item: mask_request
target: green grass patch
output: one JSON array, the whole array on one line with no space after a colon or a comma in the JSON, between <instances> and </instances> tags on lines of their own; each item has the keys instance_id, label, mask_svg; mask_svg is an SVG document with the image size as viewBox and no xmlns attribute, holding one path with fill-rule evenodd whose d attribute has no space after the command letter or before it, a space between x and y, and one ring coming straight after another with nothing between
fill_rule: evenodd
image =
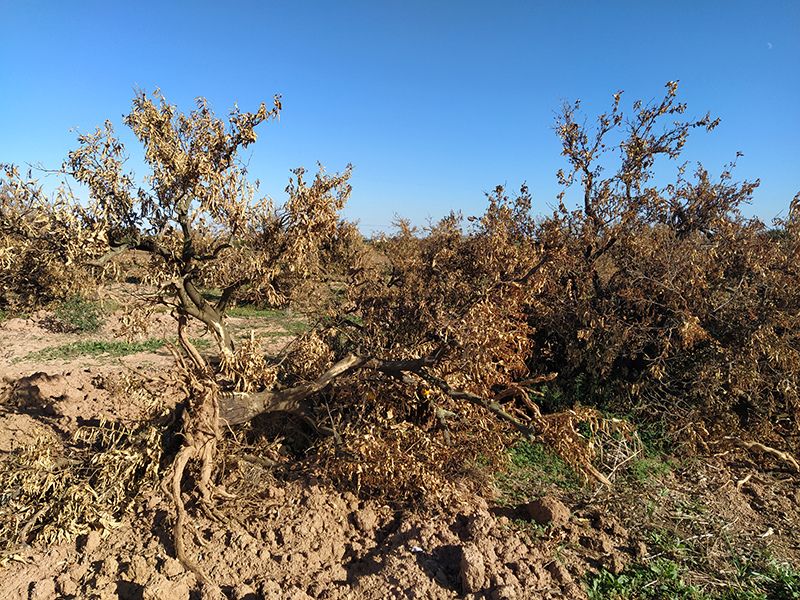
<instances>
[{"instance_id":1,"label":"green grass patch","mask_svg":"<svg viewBox=\"0 0 800 600\"><path fill-rule=\"evenodd\" d=\"M281 320L293 318L292 312L282 309L272 309L268 308L262 309L247 305L243 305L229 308L226 312L229 316L244 318L263 318L275 320Z\"/></svg>"},{"instance_id":2,"label":"green grass patch","mask_svg":"<svg viewBox=\"0 0 800 600\"><path fill-rule=\"evenodd\" d=\"M299 335L309 330L309 325L301 317L289 310L279 309L261 309L251 306L245 305L230 308L227 312L227 316L242 318L264 319L272 322L284 329L286 333L280 332L276 332L270 335L277 337L288 335Z\"/></svg>"},{"instance_id":3,"label":"green grass patch","mask_svg":"<svg viewBox=\"0 0 800 600\"><path fill-rule=\"evenodd\" d=\"M552 485L568 490L578 490L581 486L581 480L577 473L562 459L541 443L533 443L522 440L509 449L510 467L504 472L498 473L495 478L497 486L501 492L500 503L509 504L525 502L539 495Z\"/></svg>"},{"instance_id":4,"label":"green grass patch","mask_svg":"<svg viewBox=\"0 0 800 600\"><path fill-rule=\"evenodd\" d=\"M166 339L152 339L141 342L103 341L93 341L89 340L74 342L47 348L27 354L23 360L65 360L83 356L103 356L116 357L143 352L154 352L165 345Z\"/></svg>"},{"instance_id":5,"label":"green grass patch","mask_svg":"<svg viewBox=\"0 0 800 600\"><path fill-rule=\"evenodd\" d=\"M222 290L215 288L205 288L200 290L200 293L207 301L216 302L221 298L222 294Z\"/></svg>"},{"instance_id":6,"label":"green grass patch","mask_svg":"<svg viewBox=\"0 0 800 600\"><path fill-rule=\"evenodd\" d=\"M643 458L631 461L629 468L630 476L638 483L642 484L652 480L660 478L671 472L674 466L672 462L661 457L657 456L646 456Z\"/></svg>"},{"instance_id":7,"label":"green grass patch","mask_svg":"<svg viewBox=\"0 0 800 600\"><path fill-rule=\"evenodd\" d=\"M156 352L169 342L165 339L158 338L137 342L111 341L96 341L88 340L69 343L32 352L17 361L40 360L67 360L82 356L101 357L119 357L144 352ZM192 343L199 349L206 349L211 343L205 339L192 339Z\"/></svg>"},{"instance_id":8,"label":"green grass patch","mask_svg":"<svg viewBox=\"0 0 800 600\"><path fill-rule=\"evenodd\" d=\"M615 574L602 570L588 579L585 587L589 600L783 600L800 599L800 570L788 564L775 561L741 562L738 572L731 577L730 585L724 590L706 591L697 586L686 582L686 571L676 561L660 558L646 564L638 563L631 565L621 573Z\"/></svg>"},{"instance_id":9,"label":"green grass patch","mask_svg":"<svg viewBox=\"0 0 800 600\"><path fill-rule=\"evenodd\" d=\"M590 600L701 600L708 598L698 587L688 584L684 580L680 566L673 561L665 559L657 559L647 564L635 564L618 574L603 570L589 580L586 587L587 594Z\"/></svg>"},{"instance_id":10,"label":"green grass patch","mask_svg":"<svg viewBox=\"0 0 800 600\"><path fill-rule=\"evenodd\" d=\"M105 320L103 311L97 303L75 296L64 301L57 305L53 311L52 328L58 331L81 333L92 333L98 331L102 326Z\"/></svg>"},{"instance_id":11,"label":"green grass patch","mask_svg":"<svg viewBox=\"0 0 800 600\"><path fill-rule=\"evenodd\" d=\"M285 322L280 324L289 334L294 335L299 335L306 332L310 329L310 326L306 323L302 321L292 321L290 322Z\"/></svg>"},{"instance_id":12,"label":"green grass patch","mask_svg":"<svg viewBox=\"0 0 800 600\"><path fill-rule=\"evenodd\" d=\"M122 303L115 299L105 299L100 302L100 305L104 314L109 315L113 314L115 312L120 310L124 307Z\"/></svg>"},{"instance_id":13,"label":"green grass patch","mask_svg":"<svg viewBox=\"0 0 800 600\"><path fill-rule=\"evenodd\" d=\"M720 600L779 600L800 599L800 569L785 562L770 560L759 566L744 562L740 566L736 584L729 590L720 595Z\"/></svg>"}]
</instances>

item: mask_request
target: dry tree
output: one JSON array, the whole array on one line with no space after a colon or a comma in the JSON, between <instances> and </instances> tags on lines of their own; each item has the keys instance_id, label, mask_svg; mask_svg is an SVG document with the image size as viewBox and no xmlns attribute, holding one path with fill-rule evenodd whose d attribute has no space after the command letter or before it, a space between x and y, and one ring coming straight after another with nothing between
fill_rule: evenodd
<instances>
[{"instance_id":1,"label":"dry tree","mask_svg":"<svg viewBox=\"0 0 800 600\"><path fill-rule=\"evenodd\" d=\"M797 411L797 295L798 220L795 206L777 237L738 213L757 183L734 184L728 171L716 182L702 169L663 188L653 182L658 158L678 159L691 129L713 129L718 122L709 116L689 121L672 82L661 102L634 105L633 115L626 119L617 93L611 111L599 117L595 129L578 122L578 104L566 106L556 127L571 169L558 175L562 184L580 186L580 209L567 209L566 192L552 217L536 219L527 185L514 196L499 186L489 196L485 214L465 219L454 213L422 232L401 221L396 234L367 242L339 215L350 193L350 168L339 174L292 172L284 205L259 197L237 155L256 140L255 127L280 115L280 98L250 114L234 108L226 121L215 116L204 99L185 115L159 95L138 94L125 121L143 147L150 174L140 185L125 169L126 152L110 124L80 138L63 169L90 189L90 206L71 206L64 219L57 204L26 213L21 207L37 197L29 183L7 183L2 212L27 224L25 231L43 230L70 255L56 264L102 269L127 250L150 256L151 301L169 307L175 317L179 347L174 350L187 400L181 431L183 441L166 481L176 506L175 543L178 556L204 581L203 571L187 555L183 530L187 515L181 492L188 466L205 513L216 519L215 499L229 496L214 473L223 431L271 411L302 412L329 434L313 452L322 475L356 484L364 493L388 493L402 502L432 491L483 451L498 457L513 434L547 442L584 474L609 485L596 460L609 462L597 440L636 440L630 425L601 416L585 384L671 416L670 399L685 398L736 413L738 405L769 400L768 414ZM304 301L325 318L275 360L267 359L256 343L234 343L225 312L237 298L275 305ZM203 356L187 336L190 319L204 324L216 342L218 358ZM565 389L570 400L561 412L551 412L539 387L547 382ZM220 289L214 300L203 293L204 284Z\"/></svg>"},{"instance_id":2,"label":"dry tree","mask_svg":"<svg viewBox=\"0 0 800 600\"><path fill-rule=\"evenodd\" d=\"M782 414L789 429L798 416L797 386L800 295L796 293L798 244L790 219L771 233L760 220L745 218L739 209L750 202L759 182L734 182L732 163L716 178L700 165L691 175L686 164L677 163L677 177L667 184L655 175L659 162L678 161L691 130L713 130L720 121L707 116L686 119L686 105L677 101L677 82L669 82L663 99L650 104L636 102L629 117L620 109L621 93L615 95L612 110L599 116L594 125L579 118L579 104L566 105L555 126L571 169L558 173L562 184L579 188L578 210L568 208L568 188L557 211L540 223L537 234L542 242L561 249L559 260L553 261L551 275L529 312L538 329L533 339L541 351L535 369L544 372L559 366L566 395L590 404L667 421L669 428L701 434L693 437L702 445L706 427L728 433L733 428L773 428L774 418Z\"/></svg>"},{"instance_id":3,"label":"dry tree","mask_svg":"<svg viewBox=\"0 0 800 600\"><path fill-rule=\"evenodd\" d=\"M94 230L102 231L105 248L88 263L100 268L120 254L133 249L150 255L150 281L157 288L150 300L169 307L175 317L180 350L174 353L182 370L187 403L181 434L184 442L172 465L169 483L176 508L175 540L177 555L203 579L202 570L187 556L183 537L186 512L180 492L187 466L196 464L194 483L206 513L215 518L214 499L228 495L214 480L215 461L222 430L271 411L300 411L305 399L326 389L339 396L343 419L349 402L364 391L382 398L366 408L382 410L387 400L402 403L423 386L425 399L419 418L431 413L448 438L452 419L486 425L486 413L531 438L547 429L540 415L517 407L537 380L525 381L531 354L531 326L526 309L542 284L540 278L549 258L536 239L528 189L511 200L500 187L490 197L486 214L473 220L467 234L454 214L419 239L408 226L384 245L385 259L376 258L351 225L342 222L338 214L349 195L350 167L340 174L318 173L310 182L302 169L294 170L283 206L258 198L237 158L239 151L256 140L255 127L279 115L280 101L249 114L234 108L226 123L214 116L204 99L189 114L182 114L159 94L137 95L125 121L144 148L144 159L152 172L141 186L124 168L127 153L108 122L94 133L80 136L78 149L70 153L63 170L89 188L91 205L83 211ZM272 303L284 302L309 282L339 282L326 326L299 341L279 366L263 359L252 344L235 345L225 318L226 309L240 294ZM219 359L211 362L199 352L186 333L190 318L203 323L216 341ZM202 294L202 282L214 281L222 292L214 302ZM503 436L492 435L498 449Z\"/></svg>"},{"instance_id":4,"label":"dry tree","mask_svg":"<svg viewBox=\"0 0 800 600\"><path fill-rule=\"evenodd\" d=\"M289 198L282 208L255 196L256 188L247 181L245 169L238 160L238 153L256 140L255 127L278 116L281 106L278 96L269 110L263 103L254 114L233 108L226 123L215 116L205 100L199 98L196 108L188 114L181 113L157 92L151 96L138 94L125 121L141 144L150 173L142 185L136 185L133 175L124 171L126 152L109 122L95 132L79 137L79 147L69 154L63 170L88 187L91 205L85 212L94 228L103 232L104 252L98 253L89 263L100 268L124 251L137 250L150 256L150 281L158 288L150 300L169 307L176 319L180 351L174 354L183 371L188 405L182 428L183 444L172 465L171 488L177 511L175 538L177 555L203 579L202 570L186 555L182 533L186 514L180 490L187 465L193 460L199 465L195 484L201 495L203 508L213 516L213 497L227 493L211 481L222 424L241 423L242 395L221 393L216 369L234 379L234 387L247 388L240 380L248 374L239 367L244 359L238 352L225 320L226 309L239 291L248 286L268 296L278 294L274 283L281 279L307 280L317 275L321 267L319 248L331 242L341 229L338 214L349 194L350 167L341 174L328 175L321 170L309 183L302 168L295 171L287 189ZM327 383L330 377L354 364L352 359L343 362L311 384L278 391L265 390L257 397L259 412L288 407ZM212 366L189 339L185 331L191 318L205 325L217 344L220 364ZM224 261L225 268L213 273L222 290L216 302L204 297L200 284Z\"/></svg>"}]
</instances>

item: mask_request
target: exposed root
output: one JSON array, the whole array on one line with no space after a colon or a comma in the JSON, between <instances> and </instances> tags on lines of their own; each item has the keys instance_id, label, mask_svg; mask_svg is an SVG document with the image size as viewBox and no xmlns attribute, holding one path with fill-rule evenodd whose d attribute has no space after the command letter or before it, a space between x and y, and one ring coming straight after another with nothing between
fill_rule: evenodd
<instances>
[{"instance_id":1,"label":"exposed root","mask_svg":"<svg viewBox=\"0 0 800 600\"><path fill-rule=\"evenodd\" d=\"M742 440L734 437L726 437L738 446L751 450L757 450L775 457L789 464L796 472L800 472L800 463L790 454L765 445L759 442Z\"/></svg>"},{"instance_id":2,"label":"exposed root","mask_svg":"<svg viewBox=\"0 0 800 600\"><path fill-rule=\"evenodd\" d=\"M216 521L225 520L214 508L214 493L217 488L212 482L218 442L221 437L219 426L218 388L205 361L185 334L185 317L179 317L179 342L193 365L187 365L183 357L177 351L173 351L178 366L183 372L185 389L189 398L188 406L184 415L183 434L184 442L173 463L171 479L171 494L175 504L176 518L173 533L177 559L189 570L194 573L199 581L206 585L213 585L198 564L188 556L184 540L185 526L188 516L181 494L181 486L185 471L190 461L195 460L199 462L198 474L194 484L200 496L200 507L209 518Z\"/></svg>"},{"instance_id":3,"label":"exposed root","mask_svg":"<svg viewBox=\"0 0 800 600\"><path fill-rule=\"evenodd\" d=\"M198 580L203 583L207 583L208 579L198 564L187 555L184 543L184 527L187 516L185 505L181 497L181 483L184 471L189 460L193 457L195 450L192 446L184 446L178 454L173 465L172 482L172 495L176 510L176 519L173 531L174 542L177 559L189 570L194 573Z\"/></svg>"}]
</instances>

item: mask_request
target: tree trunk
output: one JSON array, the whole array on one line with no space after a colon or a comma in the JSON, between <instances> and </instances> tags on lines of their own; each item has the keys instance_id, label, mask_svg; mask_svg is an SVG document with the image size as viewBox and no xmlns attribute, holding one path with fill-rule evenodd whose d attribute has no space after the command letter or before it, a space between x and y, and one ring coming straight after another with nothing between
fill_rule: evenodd
<instances>
[{"instance_id":1,"label":"tree trunk","mask_svg":"<svg viewBox=\"0 0 800 600\"><path fill-rule=\"evenodd\" d=\"M265 412L284 411L297 411L301 406L302 401L309 396L324 389L337 377L351 369L365 364L366 360L358 356L350 355L335 364L318 378L312 382L277 391L265 391L252 393L242 392L224 392L220 394L219 403L219 420L224 425L234 425L244 423Z\"/></svg>"}]
</instances>

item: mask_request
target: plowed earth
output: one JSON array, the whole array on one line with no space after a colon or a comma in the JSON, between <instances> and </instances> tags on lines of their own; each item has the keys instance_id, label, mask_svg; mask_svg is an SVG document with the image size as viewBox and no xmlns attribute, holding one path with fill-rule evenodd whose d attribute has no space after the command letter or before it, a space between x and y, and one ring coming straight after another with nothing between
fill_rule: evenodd
<instances>
[{"instance_id":1,"label":"plowed earth","mask_svg":"<svg viewBox=\"0 0 800 600\"><path fill-rule=\"evenodd\" d=\"M495 599L584 598L586 577L601 568L617 574L633 561L646 562L664 552L652 546L653 531L668 531L708 567L694 573L699 584L725 586L724 566L731 553L759 549L800 565L798 517L800 498L797 477L783 466L737 449L696 459L652 481L570 493L551 486L541 497L514 504L462 493L440 510L401 511L322 485L301 473L284 478L257 464L240 465L238 475L258 484L260 492L240 502L221 503L222 521L214 521L192 510L193 538L188 548L217 587L202 587L175 557L172 541L173 506L159 488L148 492L113 526L95 525L77 538L48 547L37 544L0 549L0 599L94 598L99 599L186 599L193 598L278 599L491 598ZM42 314L24 319L10 319L0 324L0 461L15 448L42 439L63 440L82 422L99 418L130 423L142 418L147 407L109 391L108 380L123 373L149 375L170 368L172 357L167 349L116 357L100 355L42 359L41 351L88 337L52 333L42 326ZM167 315L159 315L152 336L170 338L174 325ZM235 329L280 327L244 318L232 321ZM103 330L89 338L114 340L114 319ZM723 566L714 575L714 560ZM273 343L286 342L277 334Z\"/></svg>"}]
</instances>

